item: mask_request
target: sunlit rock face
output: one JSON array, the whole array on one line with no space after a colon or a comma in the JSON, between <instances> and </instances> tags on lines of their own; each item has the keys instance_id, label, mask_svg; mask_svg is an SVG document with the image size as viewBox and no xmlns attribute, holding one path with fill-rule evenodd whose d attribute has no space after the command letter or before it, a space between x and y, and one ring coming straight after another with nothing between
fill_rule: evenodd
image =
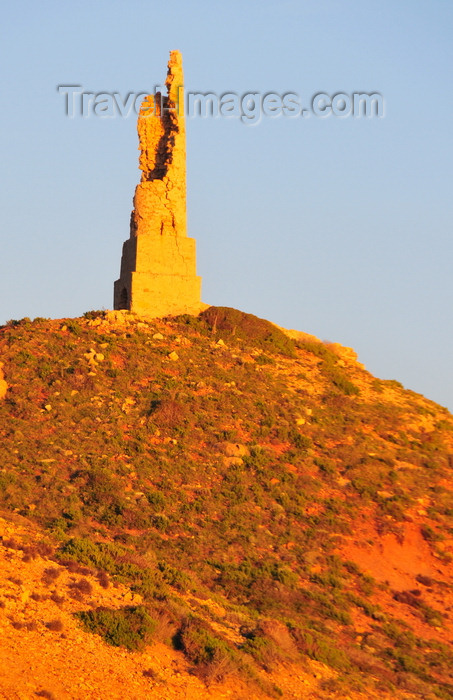
<instances>
[{"instance_id":1,"label":"sunlit rock face","mask_svg":"<svg viewBox=\"0 0 453 700\"><path fill-rule=\"evenodd\" d=\"M130 228L130 238L123 244L120 278L114 284L114 309L127 309L141 315L156 317L186 313L198 313L201 309L201 278L196 275L196 261L195 240L187 237L186 224L186 146L184 108L182 55L177 51L171 51L166 81L167 95L163 96L158 92L147 97L142 104L137 124L139 140L141 180L136 188Z\"/></svg>"}]
</instances>

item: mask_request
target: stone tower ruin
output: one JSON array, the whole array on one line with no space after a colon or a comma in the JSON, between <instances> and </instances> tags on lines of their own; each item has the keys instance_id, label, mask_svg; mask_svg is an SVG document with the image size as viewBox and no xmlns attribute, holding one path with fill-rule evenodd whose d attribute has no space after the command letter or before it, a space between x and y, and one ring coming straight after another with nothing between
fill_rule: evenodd
<instances>
[{"instance_id":1,"label":"stone tower ruin","mask_svg":"<svg viewBox=\"0 0 453 700\"><path fill-rule=\"evenodd\" d=\"M114 284L114 309L127 309L140 315L154 317L187 313L198 313L201 309L201 278L196 275L196 263L195 240L186 236L186 146L182 57L179 51L171 51L166 82L167 96L162 96L159 92L146 98L141 106L137 127L139 139L141 181L136 187L130 225L130 236L123 246L120 277Z\"/></svg>"}]
</instances>

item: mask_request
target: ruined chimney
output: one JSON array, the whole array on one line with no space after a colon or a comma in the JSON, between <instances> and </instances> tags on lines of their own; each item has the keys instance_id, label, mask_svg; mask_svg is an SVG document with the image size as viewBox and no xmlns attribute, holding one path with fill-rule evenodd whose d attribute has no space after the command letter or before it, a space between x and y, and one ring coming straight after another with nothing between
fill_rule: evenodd
<instances>
[{"instance_id":1,"label":"ruined chimney","mask_svg":"<svg viewBox=\"0 0 453 700\"><path fill-rule=\"evenodd\" d=\"M171 51L166 81L167 95L163 96L158 92L147 97L142 104L137 124L140 150L139 167L142 172L140 183L136 187L130 225L130 236L123 246L120 277L114 284L114 308L129 310L143 316L160 317L185 313L198 313L201 308L201 278L196 275L196 263L195 240L186 236L186 149L182 57L179 51Z\"/></svg>"}]
</instances>

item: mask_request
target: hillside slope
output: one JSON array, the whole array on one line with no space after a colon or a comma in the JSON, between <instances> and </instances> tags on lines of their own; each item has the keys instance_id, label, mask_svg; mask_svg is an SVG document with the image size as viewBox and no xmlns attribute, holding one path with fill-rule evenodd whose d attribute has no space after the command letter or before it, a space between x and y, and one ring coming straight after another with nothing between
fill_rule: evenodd
<instances>
[{"instance_id":1,"label":"hillside slope","mask_svg":"<svg viewBox=\"0 0 453 700\"><path fill-rule=\"evenodd\" d=\"M0 356L8 389L0 404L0 563L0 698L54 697L59 698L227 697L364 698L453 698L451 606L453 419L447 410L391 381L376 380L356 360L354 352L298 333L285 334L272 324L235 310L211 307L199 316L148 322L124 312L90 312L81 319L14 321L0 329Z\"/></svg>"}]
</instances>

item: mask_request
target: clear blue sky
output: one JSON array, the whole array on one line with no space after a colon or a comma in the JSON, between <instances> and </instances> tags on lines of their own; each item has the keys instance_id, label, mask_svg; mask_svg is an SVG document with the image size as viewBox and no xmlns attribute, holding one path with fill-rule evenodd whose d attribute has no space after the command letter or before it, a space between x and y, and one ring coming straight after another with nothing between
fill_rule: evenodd
<instances>
[{"instance_id":1,"label":"clear blue sky","mask_svg":"<svg viewBox=\"0 0 453 700\"><path fill-rule=\"evenodd\" d=\"M264 119L253 128L233 119L188 120L188 215L190 235L197 239L199 272L203 277L203 300L209 303L232 306L356 349L368 369L379 377L399 379L406 386L453 409L452 336L451 312L453 297L452 252L453 3L449 0L281 0L205 0L161 2L139 0L17 1L3 7L1 29L3 77L1 93L2 182L1 189L2 265L0 322L25 316L63 317L112 306L112 283L118 276L122 242L128 237L132 194L138 181L135 115L127 119L67 119L56 85L76 83L88 91L146 92L164 79L169 49L183 51L187 90L295 92L307 100L315 92L381 91L386 102L384 119Z\"/></svg>"}]
</instances>

